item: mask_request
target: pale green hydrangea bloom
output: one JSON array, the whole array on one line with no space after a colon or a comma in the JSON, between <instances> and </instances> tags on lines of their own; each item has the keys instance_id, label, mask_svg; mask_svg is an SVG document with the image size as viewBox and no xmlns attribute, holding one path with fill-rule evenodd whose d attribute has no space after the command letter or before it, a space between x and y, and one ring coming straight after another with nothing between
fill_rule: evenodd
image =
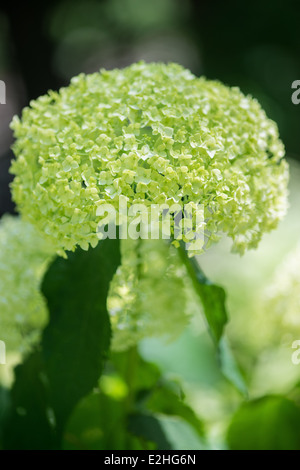
<instances>
[{"instance_id":1,"label":"pale green hydrangea bloom","mask_svg":"<svg viewBox=\"0 0 300 470\"><path fill-rule=\"evenodd\" d=\"M0 221L0 339L6 343L8 350L14 349L23 352L31 343L36 341L39 334L40 328L44 326L47 319L47 311L45 302L39 290L41 280L49 264L55 253L54 248L45 241L31 224L23 221L19 217L5 216Z\"/></svg>"},{"instance_id":2,"label":"pale green hydrangea bloom","mask_svg":"<svg viewBox=\"0 0 300 470\"><path fill-rule=\"evenodd\" d=\"M300 273L299 269L300 263L300 243L297 248L287 255L287 256L279 266L270 284L265 290L262 297L262 307L266 315L272 319L273 325L273 339L282 340L289 342L300 339Z\"/></svg>"},{"instance_id":3,"label":"pale green hydrangea bloom","mask_svg":"<svg viewBox=\"0 0 300 470\"><path fill-rule=\"evenodd\" d=\"M73 250L78 245L85 249L98 243L96 232L99 221L96 211L101 204L109 202L118 208L119 195L127 196L129 203L160 204L186 203L203 204L205 208L205 232L214 241L223 232L233 238L233 249L241 253L247 248L256 247L263 233L274 228L285 212L287 203L286 189L288 176L287 164L283 159L284 149L279 137L276 124L268 119L256 100L242 94L238 88L229 88L218 82L197 78L189 71L176 64L152 64L138 63L121 70L103 71L89 75L82 74L72 79L70 86L41 97L24 109L21 120L15 116L12 125L16 139L14 150L17 157L11 168L14 175L13 196L21 213L54 241L60 250Z\"/></svg>"},{"instance_id":4,"label":"pale green hydrangea bloom","mask_svg":"<svg viewBox=\"0 0 300 470\"><path fill-rule=\"evenodd\" d=\"M108 305L113 331L112 346L113 350L124 350L144 337L164 335L171 340L179 335L187 324L192 315L199 314L199 308L192 287L178 256L177 250L161 240L138 241L124 240L121 245L123 262L112 282L108 299ZM30 346L37 341L41 330L45 325L48 319L47 305L40 291L40 285L46 269L55 255L55 248L45 241L31 224L17 217L5 216L0 222L0 339L6 342L8 350L16 350L23 352Z\"/></svg>"},{"instance_id":5,"label":"pale green hydrangea bloom","mask_svg":"<svg viewBox=\"0 0 300 470\"><path fill-rule=\"evenodd\" d=\"M108 306L114 331L112 347L116 350L123 350L145 337L154 336L164 336L168 340L172 340L179 336L192 318L200 314L200 307L190 279L176 249L163 240L123 240L122 245L122 264L112 282L108 299Z\"/></svg>"}]
</instances>

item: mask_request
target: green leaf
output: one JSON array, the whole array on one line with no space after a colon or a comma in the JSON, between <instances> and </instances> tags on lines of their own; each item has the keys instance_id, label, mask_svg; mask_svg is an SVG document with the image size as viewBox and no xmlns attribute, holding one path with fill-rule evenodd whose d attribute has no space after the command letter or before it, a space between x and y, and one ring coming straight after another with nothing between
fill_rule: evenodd
<instances>
[{"instance_id":1,"label":"green leaf","mask_svg":"<svg viewBox=\"0 0 300 470\"><path fill-rule=\"evenodd\" d=\"M4 448L10 450L24 450L28 449L37 450L55 449L58 443L57 442L54 429L51 423L51 410L49 409L48 402L46 382L43 366L43 360L40 352L35 352L25 360L23 364L16 367L15 372L15 380L10 397L11 403L10 412L5 426L3 436Z\"/></svg>"},{"instance_id":2,"label":"green leaf","mask_svg":"<svg viewBox=\"0 0 300 470\"><path fill-rule=\"evenodd\" d=\"M296 406L293 402L284 397L278 396L268 396L245 404L237 411L232 420L227 433L227 439L230 449L235 450L300 450L300 408Z\"/></svg>"},{"instance_id":3,"label":"green leaf","mask_svg":"<svg viewBox=\"0 0 300 470\"><path fill-rule=\"evenodd\" d=\"M236 388L238 390L246 397L248 397L248 391L247 386L238 365L227 341L223 336L219 344L219 358L221 365L221 369L223 374Z\"/></svg>"},{"instance_id":4,"label":"green leaf","mask_svg":"<svg viewBox=\"0 0 300 470\"><path fill-rule=\"evenodd\" d=\"M226 295L223 288L212 283L204 274L195 258L189 258L186 252L183 244L181 244L179 250L182 259L192 280L195 289L201 301L206 319L208 324L211 335L217 347L218 356L220 363L221 370L224 375L243 395L247 396L247 388L238 366L232 353L226 341L223 336L225 327L228 321L228 316L226 308Z\"/></svg>"},{"instance_id":5,"label":"green leaf","mask_svg":"<svg viewBox=\"0 0 300 470\"><path fill-rule=\"evenodd\" d=\"M123 378L127 383L130 382L130 388L136 393L145 390L149 390L156 386L157 383L161 376L161 372L156 364L144 360L139 353L136 347L134 347L122 353L113 353L111 357L115 369Z\"/></svg>"},{"instance_id":6,"label":"green leaf","mask_svg":"<svg viewBox=\"0 0 300 470\"><path fill-rule=\"evenodd\" d=\"M68 418L77 403L96 386L109 348L111 331L106 302L110 282L120 263L120 257L119 240L107 240L99 243L95 249L90 248L87 252L80 249L68 254L68 259L57 258L47 272L42 287L42 291L47 299L50 316L50 321L43 334L42 345L46 373L49 381L49 392L50 404L54 411L58 433L61 434Z\"/></svg>"},{"instance_id":7,"label":"green leaf","mask_svg":"<svg viewBox=\"0 0 300 470\"><path fill-rule=\"evenodd\" d=\"M103 450L107 449L114 450L124 448L124 426L122 422L123 411L121 403L96 391L80 401L73 412L67 424L66 430L64 434L64 442L63 446L65 450L87 449L90 450Z\"/></svg>"},{"instance_id":8,"label":"green leaf","mask_svg":"<svg viewBox=\"0 0 300 470\"><path fill-rule=\"evenodd\" d=\"M15 371L15 380L11 393L11 406L9 416L6 421L4 436L4 449L47 449L60 448L62 436L69 416L81 398L89 394L98 383L110 343L110 325L106 302L110 282L120 262L119 240L104 240L94 249L90 248L87 252L80 249L68 254L68 259L57 258L50 267L44 279L42 290L48 303L50 321L44 331L40 349L29 356Z\"/></svg>"},{"instance_id":9,"label":"green leaf","mask_svg":"<svg viewBox=\"0 0 300 470\"><path fill-rule=\"evenodd\" d=\"M126 409L124 405L124 401L113 399L112 397L98 391L94 391L93 393L81 400L73 412L68 422L64 436L63 449L68 450L134 450L151 449L155 447L143 439L142 440L128 432L127 427L127 420Z\"/></svg>"},{"instance_id":10,"label":"green leaf","mask_svg":"<svg viewBox=\"0 0 300 470\"><path fill-rule=\"evenodd\" d=\"M200 437L204 437L204 427L202 422L193 411L183 400L182 391L174 388L171 383L166 382L160 384L155 388L147 401L146 405L149 410L155 413L161 413L166 415L179 417L193 427L196 432Z\"/></svg>"},{"instance_id":11,"label":"green leaf","mask_svg":"<svg viewBox=\"0 0 300 470\"><path fill-rule=\"evenodd\" d=\"M183 401L184 396L178 383L166 381L154 364L143 361L135 347L125 352L112 354L99 383L100 389L82 400L74 410L68 422L64 437L64 449L118 450L165 449L173 448L165 429L169 430L175 447L180 449L180 435L183 434L183 441L186 449L190 449L189 445L195 445L197 449L206 447L203 440L203 424L191 409Z\"/></svg>"},{"instance_id":12,"label":"green leaf","mask_svg":"<svg viewBox=\"0 0 300 470\"><path fill-rule=\"evenodd\" d=\"M218 345L224 331L225 326L228 320L228 317L225 304L226 296L223 288L210 282L204 274L195 258L189 258L182 244L179 249L182 259L192 280L195 289L202 303L205 316L214 342Z\"/></svg>"},{"instance_id":13,"label":"green leaf","mask_svg":"<svg viewBox=\"0 0 300 470\"><path fill-rule=\"evenodd\" d=\"M149 414L141 413L137 413L129 416L129 421L128 428L129 432L143 440L152 442L156 444L156 450L168 450L172 449L172 447L166 436L162 426L161 426L160 422L156 417Z\"/></svg>"},{"instance_id":14,"label":"green leaf","mask_svg":"<svg viewBox=\"0 0 300 470\"><path fill-rule=\"evenodd\" d=\"M189 425L186 421L178 417L170 417L161 415L157 417L157 418L173 450L206 450L207 446L201 437L195 432L194 428Z\"/></svg>"},{"instance_id":15,"label":"green leaf","mask_svg":"<svg viewBox=\"0 0 300 470\"><path fill-rule=\"evenodd\" d=\"M10 397L9 390L5 388L0 385L0 449L4 448L3 447L3 435L4 427L10 407Z\"/></svg>"}]
</instances>

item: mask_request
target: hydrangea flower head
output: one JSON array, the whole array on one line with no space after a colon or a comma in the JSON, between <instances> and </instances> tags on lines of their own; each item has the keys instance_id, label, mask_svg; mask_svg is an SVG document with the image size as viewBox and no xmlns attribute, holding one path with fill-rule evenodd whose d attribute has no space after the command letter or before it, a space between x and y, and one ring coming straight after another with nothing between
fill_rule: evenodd
<instances>
[{"instance_id":1,"label":"hydrangea flower head","mask_svg":"<svg viewBox=\"0 0 300 470\"><path fill-rule=\"evenodd\" d=\"M113 331L112 348L117 351L122 351L135 344L140 340L147 337L162 336L168 341L176 339L193 319L200 317L202 310L190 279L179 255L178 251L164 240L122 240L121 246L122 256L122 264L113 279L111 285L107 303Z\"/></svg>"},{"instance_id":2,"label":"hydrangea flower head","mask_svg":"<svg viewBox=\"0 0 300 470\"><path fill-rule=\"evenodd\" d=\"M5 341L8 350L17 350L21 352L37 340L40 330L45 324L47 320L47 306L39 289L42 278L49 264L55 255L55 249L44 240L33 225L18 218L6 215L0 221L0 323L1 340Z\"/></svg>"},{"instance_id":3,"label":"hydrangea flower head","mask_svg":"<svg viewBox=\"0 0 300 470\"><path fill-rule=\"evenodd\" d=\"M300 259L300 242L298 246L287 255L278 267L271 282L264 291L262 298L262 307L268 317L274 321L274 337L282 341L282 338L290 342L300 338L300 275L299 271Z\"/></svg>"},{"instance_id":4,"label":"hydrangea flower head","mask_svg":"<svg viewBox=\"0 0 300 470\"><path fill-rule=\"evenodd\" d=\"M176 64L146 64L141 62L120 70L105 71L73 78L69 86L41 97L24 109L21 119L15 117L12 124L16 139L14 146L16 157L11 172L16 175L12 186L14 199L21 213L35 224L63 250L74 250L77 245L85 249L98 243L97 230L98 223L97 208L102 204L110 202L118 210L119 196L125 196L130 204L141 203L146 205L183 203L203 204L205 211L205 232L215 239L224 232L233 239L233 248L240 252L257 245L264 231L273 229L286 211L287 163L283 160L284 148L279 138L276 124L268 118L256 100L242 94L238 88L229 88L218 82L195 77L191 72Z\"/></svg>"}]
</instances>

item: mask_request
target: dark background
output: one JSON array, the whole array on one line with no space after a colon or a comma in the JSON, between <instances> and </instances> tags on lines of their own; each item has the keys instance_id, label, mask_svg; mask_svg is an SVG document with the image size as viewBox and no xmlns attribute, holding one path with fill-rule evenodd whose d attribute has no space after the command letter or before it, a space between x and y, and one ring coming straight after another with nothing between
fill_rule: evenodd
<instances>
[{"instance_id":1,"label":"dark background","mask_svg":"<svg viewBox=\"0 0 300 470\"><path fill-rule=\"evenodd\" d=\"M300 31L299 22L300 4L297 0L275 1L252 0L252 2L199 0L45 0L41 2L28 1L19 5L14 2L8 2L0 8L0 79L6 82L6 105L0 104L0 214L13 211L9 190L9 169L12 153L9 149L13 139L9 127L10 119L32 100L50 89L56 89L67 84L72 76L82 72L92 72L101 68L122 67L141 59L148 61L175 61L191 69L195 74L222 81L229 85L237 85L245 92L257 97L271 118L277 122L289 157L300 160L300 148L299 129L300 107L291 103L291 83L300 78Z\"/></svg>"}]
</instances>

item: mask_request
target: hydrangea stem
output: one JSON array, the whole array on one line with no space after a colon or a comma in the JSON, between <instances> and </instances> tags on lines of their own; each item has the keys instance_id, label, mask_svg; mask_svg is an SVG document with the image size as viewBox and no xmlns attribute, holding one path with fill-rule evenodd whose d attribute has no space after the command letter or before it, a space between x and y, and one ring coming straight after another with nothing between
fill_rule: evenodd
<instances>
[{"instance_id":1,"label":"hydrangea stem","mask_svg":"<svg viewBox=\"0 0 300 470\"><path fill-rule=\"evenodd\" d=\"M184 242L180 242L180 245L178 249L181 258L183 262L186 267L187 271L191 278L194 286L197 291L198 285L198 283L205 284L211 284L211 283L202 270L196 258L194 257L188 257L187 251L186 250L184 246Z\"/></svg>"},{"instance_id":2,"label":"hydrangea stem","mask_svg":"<svg viewBox=\"0 0 300 470\"><path fill-rule=\"evenodd\" d=\"M210 332L214 342L218 346L223 334L224 328L228 320L228 318L225 304L226 296L224 289L221 287L212 283L205 275L201 269L195 257L190 258L188 255L183 242L182 242L178 248L182 260L192 280L195 290L201 301Z\"/></svg>"}]
</instances>

